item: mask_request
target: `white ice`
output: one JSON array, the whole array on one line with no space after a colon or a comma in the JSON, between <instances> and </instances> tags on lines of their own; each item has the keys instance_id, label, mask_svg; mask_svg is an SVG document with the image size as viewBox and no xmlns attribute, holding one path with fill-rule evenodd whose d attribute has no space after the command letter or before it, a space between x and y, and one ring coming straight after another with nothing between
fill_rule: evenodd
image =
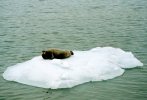
<instances>
[{"instance_id":1,"label":"white ice","mask_svg":"<svg viewBox=\"0 0 147 100\"><path fill-rule=\"evenodd\" d=\"M3 74L3 78L10 81L14 81L25 84L38 87L55 89L62 88L68 88L91 81L98 81L110 79L121 75L125 72L123 68L133 68L137 66L143 66L143 63L142 63L136 58L134 56L131 52L126 52L118 48L108 47L98 47L87 51L74 51L74 55L69 58L60 60L61 59L45 60L40 56L35 57L32 59L22 63L19 63L13 66L8 67L4 73Z\"/></svg>"}]
</instances>

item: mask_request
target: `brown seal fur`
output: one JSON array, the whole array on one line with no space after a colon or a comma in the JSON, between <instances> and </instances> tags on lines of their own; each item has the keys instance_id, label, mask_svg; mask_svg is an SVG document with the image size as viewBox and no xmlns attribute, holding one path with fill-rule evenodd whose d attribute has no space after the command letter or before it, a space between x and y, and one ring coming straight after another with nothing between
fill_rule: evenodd
<instances>
[{"instance_id":1,"label":"brown seal fur","mask_svg":"<svg viewBox=\"0 0 147 100\"><path fill-rule=\"evenodd\" d=\"M42 51L42 57L45 59L54 59L54 58L58 59L62 59L70 57L72 55L74 55L73 51L66 50L54 49L50 49L46 51Z\"/></svg>"}]
</instances>

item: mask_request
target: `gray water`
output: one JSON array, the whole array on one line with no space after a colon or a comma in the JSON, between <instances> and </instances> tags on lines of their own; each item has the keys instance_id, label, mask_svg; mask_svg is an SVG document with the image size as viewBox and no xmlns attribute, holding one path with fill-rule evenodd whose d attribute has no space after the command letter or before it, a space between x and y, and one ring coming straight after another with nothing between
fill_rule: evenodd
<instances>
[{"instance_id":1,"label":"gray water","mask_svg":"<svg viewBox=\"0 0 147 100\"><path fill-rule=\"evenodd\" d=\"M147 0L0 0L0 100L147 100ZM133 52L134 55L144 63L144 66L140 68L129 69L121 76L110 80L98 82L93 82L84 84L68 89L59 89L55 90L39 88L34 87L14 82L7 81L3 79L2 74L6 69L8 67L17 63L23 62L41 54L41 51L50 47L67 49L74 50L88 50L98 46L110 46L120 48L124 50Z\"/></svg>"}]
</instances>

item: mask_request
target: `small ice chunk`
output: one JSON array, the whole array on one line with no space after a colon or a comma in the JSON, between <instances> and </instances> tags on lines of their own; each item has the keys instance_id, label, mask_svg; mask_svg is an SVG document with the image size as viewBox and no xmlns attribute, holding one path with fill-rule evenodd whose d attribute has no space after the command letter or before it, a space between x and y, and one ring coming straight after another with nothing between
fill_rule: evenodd
<instances>
[{"instance_id":1,"label":"small ice chunk","mask_svg":"<svg viewBox=\"0 0 147 100\"><path fill-rule=\"evenodd\" d=\"M98 81L110 79L114 78L123 74L125 70L121 68L132 68L138 66L143 66L143 62L142 64L131 52L126 52L118 48L108 47L97 47L87 51L73 51L74 55L67 59L62 59L45 60L40 56L35 57L32 59L22 63L17 64L13 66L8 67L3 74L3 78L10 81L14 81L25 84L38 87L55 89L62 88L68 88L91 81Z\"/></svg>"}]
</instances>

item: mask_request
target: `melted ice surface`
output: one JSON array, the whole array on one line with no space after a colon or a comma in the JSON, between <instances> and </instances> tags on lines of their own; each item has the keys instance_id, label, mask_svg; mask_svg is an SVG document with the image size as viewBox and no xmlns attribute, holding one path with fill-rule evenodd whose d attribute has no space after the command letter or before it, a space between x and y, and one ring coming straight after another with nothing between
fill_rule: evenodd
<instances>
[{"instance_id":1,"label":"melted ice surface","mask_svg":"<svg viewBox=\"0 0 147 100\"><path fill-rule=\"evenodd\" d=\"M136 58L134 56L131 52L126 52L118 48L106 47L99 47L86 51L74 51L74 55L69 58L60 60L61 59L45 60L40 56L35 57L32 59L22 63L19 63L13 66L8 67L4 73L3 74L4 79L11 81L15 81L21 83L38 87L49 88L53 89L62 88L70 88L77 85L87 82L92 81L98 81L110 79L121 75L125 72L123 68L132 68L138 66L143 66L143 63L142 63Z\"/></svg>"}]
</instances>

